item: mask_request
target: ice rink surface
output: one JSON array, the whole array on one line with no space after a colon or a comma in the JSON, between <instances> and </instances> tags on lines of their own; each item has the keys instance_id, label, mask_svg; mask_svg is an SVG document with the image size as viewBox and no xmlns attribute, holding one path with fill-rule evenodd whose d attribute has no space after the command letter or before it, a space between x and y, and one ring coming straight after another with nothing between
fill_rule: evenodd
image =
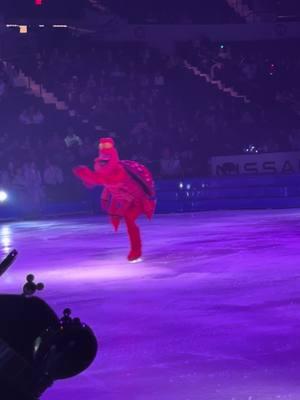
<instances>
[{"instance_id":1,"label":"ice rink surface","mask_svg":"<svg viewBox=\"0 0 300 400\"><path fill-rule=\"evenodd\" d=\"M1 258L14 247L19 251L18 260L0 280L0 292L5 293L20 293L27 273L34 273L38 281L44 282L46 287L41 296L61 315L64 308L68 306L73 310L73 314L91 326L99 339L100 349L96 360L90 369L75 378L59 382L43 396L45 400L293 400L300 400L300 210L263 211L223 211L186 214L158 215L151 222L140 220L144 243L143 262L133 264L127 263L128 242L123 226L118 234L113 232L105 217L75 218L28 222L2 223L0 227Z\"/></svg>"}]
</instances>

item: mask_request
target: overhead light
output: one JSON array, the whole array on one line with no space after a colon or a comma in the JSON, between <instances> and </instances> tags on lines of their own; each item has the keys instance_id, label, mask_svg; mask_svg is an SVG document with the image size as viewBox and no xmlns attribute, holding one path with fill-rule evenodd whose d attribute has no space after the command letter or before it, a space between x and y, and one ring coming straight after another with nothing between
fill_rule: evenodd
<instances>
[{"instance_id":1,"label":"overhead light","mask_svg":"<svg viewBox=\"0 0 300 400\"><path fill-rule=\"evenodd\" d=\"M0 191L0 202L5 202L8 198L8 194L4 191Z\"/></svg>"}]
</instances>

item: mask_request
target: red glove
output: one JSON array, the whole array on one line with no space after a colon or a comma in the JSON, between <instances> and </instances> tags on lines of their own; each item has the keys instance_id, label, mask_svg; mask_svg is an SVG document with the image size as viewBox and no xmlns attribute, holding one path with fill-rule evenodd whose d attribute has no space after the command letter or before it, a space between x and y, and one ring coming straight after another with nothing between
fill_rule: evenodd
<instances>
[{"instance_id":1,"label":"red glove","mask_svg":"<svg viewBox=\"0 0 300 400\"><path fill-rule=\"evenodd\" d=\"M97 174L89 169L88 167L84 166L77 166L79 167L74 167L73 170L74 175L81 179L84 184L88 187L90 188L95 186L98 184L100 184L99 179L97 179Z\"/></svg>"}]
</instances>

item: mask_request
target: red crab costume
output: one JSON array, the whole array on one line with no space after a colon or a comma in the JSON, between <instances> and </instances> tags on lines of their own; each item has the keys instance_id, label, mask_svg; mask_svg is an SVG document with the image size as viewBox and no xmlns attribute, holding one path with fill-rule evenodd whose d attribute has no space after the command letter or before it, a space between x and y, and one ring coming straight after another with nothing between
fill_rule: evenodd
<instances>
[{"instance_id":1,"label":"red crab costume","mask_svg":"<svg viewBox=\"0 0 300 400\"><path fill-rule=\"evenodd\" d=\"M142 214L145 214L150 220L153 215L155 208L155 194L154 183L151 174L145 166L133 161L120 161L113 139L109 138L101 138L99 144L99 156L95 159L94 166L94 171L85 166L77 166L73 171L75 175L81 179L86 186L91 187L98 185L102 185L104 187L101 198L101 203L102 207L110 215L112 226L117 230L122 219L125 221L130 242L131 248L128 257L128 261L134 261L140 258L142 254L142 246L139 228L136 223L136 219Z\"/></svg>"}]
</instances>

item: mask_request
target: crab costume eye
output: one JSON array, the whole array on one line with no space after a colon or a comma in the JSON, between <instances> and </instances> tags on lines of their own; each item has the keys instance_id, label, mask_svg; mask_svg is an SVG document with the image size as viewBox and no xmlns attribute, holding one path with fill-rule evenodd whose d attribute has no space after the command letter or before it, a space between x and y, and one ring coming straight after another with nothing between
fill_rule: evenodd
<instances>
[{"instance_id":1,"label":"crab costume eye","mask_svg":"<svg viewBox=\"0 0 300 400\"><path fill-rule=\"evenodd\" d=\"M105 149L109 149L113 148L113 147L112 143L100 143L99 145L99 149L101 150Z\"/></svg>"}]
</instances>

